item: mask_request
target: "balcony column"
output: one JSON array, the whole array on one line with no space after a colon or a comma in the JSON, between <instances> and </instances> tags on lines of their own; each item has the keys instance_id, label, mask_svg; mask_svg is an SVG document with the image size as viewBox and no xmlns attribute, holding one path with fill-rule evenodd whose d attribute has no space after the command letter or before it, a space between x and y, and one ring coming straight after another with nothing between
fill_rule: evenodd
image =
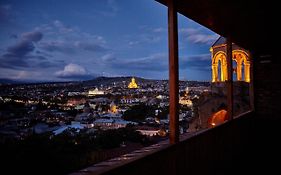
<instances>
[{"instance_id":1,"label":"balcony column","mask_svg":"<svg viewBox=\"0 0 281 175\"><path fill-rule=\"evenodd\" d=\"M250 61L249 70L250 68L249 72L250 76L249 74L249 92L250 102L250 106L251 110L255 111L253 110L255 110L254 101L254 82L253 84L254 80L254 72L252 71L254 71L253 67L254 69L253 55L251 52L249 55L249 63ZM244 66L244 71L247 72L245 71L246 69ZM247 80L246 78L245 76L245 80ZM246 76L246 73L245 74Z\"/></svg>"},{"instance_id":2,"label":"balcony column","mask_svg":"<svg viewBox=\"0 0 281 175\"><path fill-rule=\"evenodd\" d=\"M170 144L174 144L178 142L179 142L179 88L179 79L178 52L178 30L177 17L177 13L174 0L168 0L168 23L169 55L169 118L170 116L169 120L170 124L169 127L170 133L169 131Z\"/></svg>"},{"instance_id":3,"label":"balcony column","mask_svg":"<svg viewBox=\"0 0 281 175\"><path fill-rule=\"evenodd\" d=\"M232 56L232 42L230 38L228 36L227 38L227 49L226 53L227 69L227 82L226 80L227 88L227 107L228 119L231 120L233 119L233 73Z\"/></svg>"},{"instance_id":4,"label":"balcony column","mask_svg":"<svg viewBox=\"0 0 281 175\"><path fill-rule=\"evenodd\" d=\"M218 65L217 64L213 64L212 67L212 82L218 82Z\"/></svg>"},{"instance_id":5,"label":"balcony column","mask_svg":"<svg viewBox=\"0 0 281 175\"><path fill-rule=\"evenodd\" d=\"M237 67L236 71L237 75L237 81L242 81L242 66L243 62L240 60L238 61L237 62Z\"/></svg>"},{"instance_id":6,"label":"balcony column","mask_svg":"<svg viewBox=\"0 0 281 175\"><path fill-rule=\"evenodd\" d=\"M244 64L244 77L246 82L250 82L250 63L247 61L245 61Z\"/></svg>"}]
</instances>

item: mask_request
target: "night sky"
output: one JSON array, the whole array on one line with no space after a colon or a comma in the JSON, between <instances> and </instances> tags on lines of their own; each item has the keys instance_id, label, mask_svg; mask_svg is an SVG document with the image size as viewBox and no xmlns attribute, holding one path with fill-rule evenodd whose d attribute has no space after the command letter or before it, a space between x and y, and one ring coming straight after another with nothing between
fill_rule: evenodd
<instances>
[{"instance_id":1,"label":"night sky","mask_svg":"<svg viewBox=\"0 0 281 175\"><path fill-rule=\"evenodd\" d=\"M168 79L168 53L167 30L167 8L153 0L13 0L0 0L0 78L30 81L57 81L84 80L99 76L136 76L153 79ZM179 25L180 80L211 80L211 58L209 49L212 44L219 36L213 32L185 17L178 15Z\"/></svg>"}]
</instances>

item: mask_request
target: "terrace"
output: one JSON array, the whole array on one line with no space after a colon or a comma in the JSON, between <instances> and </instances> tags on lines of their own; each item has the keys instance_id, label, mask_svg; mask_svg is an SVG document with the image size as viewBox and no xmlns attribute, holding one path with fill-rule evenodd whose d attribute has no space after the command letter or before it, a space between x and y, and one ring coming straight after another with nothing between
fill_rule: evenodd
<instances>
[{"instance_id":1,"label":"terrace","mask_svg":"<svg viewBox=\"0 0 281 175\"><path fill-rule=\"evenodd\" d=\"M253 174L262 172L271 173L280 171L275 160L279 159L280 150L278 138L280 138L280 90L280 64L278 60L278 55L274 45L277 35L278 27L275 26L277 15L274 2L260 2L252 0L245 1L201 0L156 0L168 8L169 54L170 117L170 140L122 156L118 158L112 159L92 166L72 174L178 174L226 174L249 173ZM228 81L225 82L227 86L227 101L228 121L216 127L198 132L192 135L179 136L178 111L178 41L177 12L224 36L227 40ZM231 69L232 61L230 61L232 56L232 42L236 43L249 51L252 59L252 66L250 76L251 81L250 86L251 111L242 114L237 117L233 118L233 85Z\"/></svg>"}]
</instances>

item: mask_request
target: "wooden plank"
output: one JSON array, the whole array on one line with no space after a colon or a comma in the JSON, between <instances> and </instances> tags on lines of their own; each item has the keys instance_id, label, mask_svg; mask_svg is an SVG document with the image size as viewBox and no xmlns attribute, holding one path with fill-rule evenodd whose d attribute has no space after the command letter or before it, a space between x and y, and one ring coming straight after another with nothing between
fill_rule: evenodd
<instances>
[{"instance_id":1,"label":"wooden plank","mask_svg":"<svg viewBox=\"0 0 281 175\"><path fill-rule=\"evenodd\" d=\"M179 78L178 53L178 33L177 14L175 4L173 0L169 0L168 3L168 28L169 50L169 102L170 126L169 124L170 130L170 144L174 144L178 142L179 142L179 88Z\"/></svg>"},{"instance_id":2,"label":"wooden plank","mask_svg":"<svg viewBox=\"0 0 281 175\"><path fill-rule=\"evenodd\" d=\"M254 70L253 54L251 53L249 54L250 66L250 79L249 90L250 104L250 108L253 112L255 110L254 99L254 73L252 72L254 72L253 68Z\"/></svg>"},{"instance_id":3,"label":"wooden plank","mask_svg":"<svg viewBox=\"0 0 281 175\"><path fill-rule=\"evenodd\" d=\"M227 105L228 119L231 120L233 119L233 73L232 56L232 42L230 38L228 36L227 39L227 50L226 54L227 60Z\"/></svg>"}]
</instances>

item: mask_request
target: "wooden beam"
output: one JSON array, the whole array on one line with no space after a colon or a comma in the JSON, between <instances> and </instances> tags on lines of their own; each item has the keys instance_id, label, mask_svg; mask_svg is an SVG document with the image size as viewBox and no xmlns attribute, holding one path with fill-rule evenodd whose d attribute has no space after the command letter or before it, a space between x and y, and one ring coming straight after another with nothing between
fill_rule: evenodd
<instances>
[{"instance_id":1,"label":"wooden beam","mask_svg":"<svg viewBox=\"0 0 281 175\"><path fill-rule=\"evenodd\" d=\"M226 38L227 46L226 56L227 58L227 107L228 119L231 120L233 119L233 73L232 56L232 42L230 38L228 37Z\"/></svg>"},{"instance_id":2,"label":"wooden beam","mask_svg":"<svg viewBox=\"0 0 281 175\"><path fill-rule=\"evenodd\" d=\"M169 138L170 136L170 144L174 144L178 142L179 142L179 103L179 79L178 52L178 30L177 17L177 13L174 0L168 0L168 28L169 50L169 111L170 119L169 117L170 126L169 124L170 133Z\"/></svg>"},{"instance_id":3,"label":"wooden beam","mask_svg":"<svg viewBox=\"0 0 281 175\"><path fill-rule=\"evenodd\" d=\"M255 110L254 99L254 67L253 54L251 53L249 53L250 67L250 79L249 90L250 104L250 108L253 112Z\"/></svg>"}]
</instances>

